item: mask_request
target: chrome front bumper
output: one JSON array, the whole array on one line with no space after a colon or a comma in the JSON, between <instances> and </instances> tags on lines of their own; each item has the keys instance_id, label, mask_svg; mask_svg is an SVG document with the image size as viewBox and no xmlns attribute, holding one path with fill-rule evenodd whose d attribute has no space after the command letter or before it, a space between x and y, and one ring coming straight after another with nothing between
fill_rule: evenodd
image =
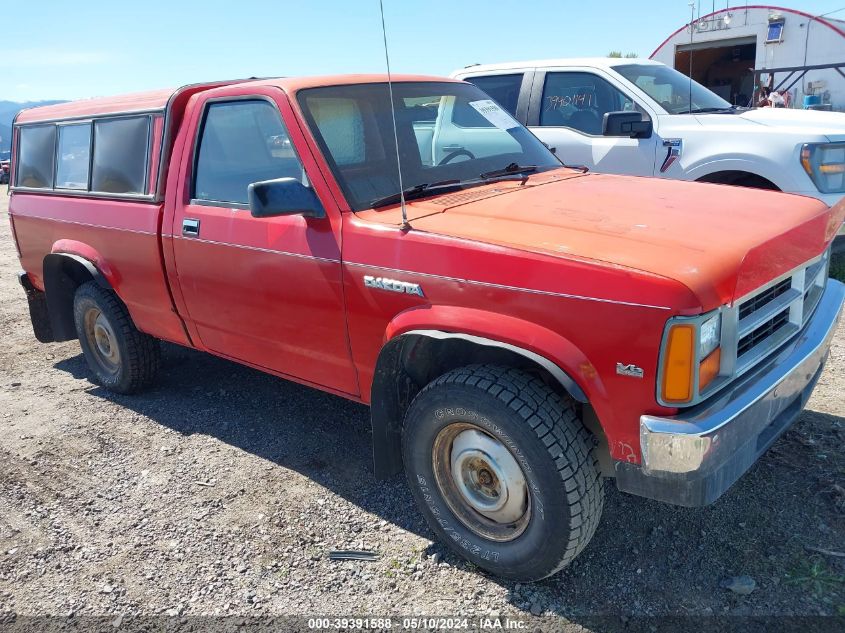
<instances>
[{"instance_id":1,"label":"chrome front bumper","mask_svg":"<svg viewBox=\"0 0 845 633\"><path fill-rule=\"evenodd\" d=\"M615 462L617 487L623 491L684 506L699 506L711 503L724 493L796 419L806 404L821 373L845 303L845 285L830 279L815 312L802 331L778 352L709 401L686 410L673 417L640 416L641 464Z\"/></svg>"}]
</instances>

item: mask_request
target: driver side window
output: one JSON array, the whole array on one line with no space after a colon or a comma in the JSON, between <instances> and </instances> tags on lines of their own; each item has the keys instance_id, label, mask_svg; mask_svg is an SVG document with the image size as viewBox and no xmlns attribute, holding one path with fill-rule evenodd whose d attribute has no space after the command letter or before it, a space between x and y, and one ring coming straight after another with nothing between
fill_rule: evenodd
<instances>
[{"instance_id":1,"label":"driver side window","mask_svg":"<svg viewBox=\"0 0 845 633\"><path fill-rule=\"evenodd\" d=\"M592 73L584 72L548 72L545 77L539 121L540 126L567 127L589 135L601 135L603 118L607 112L637 110L635 102L602 78Z\"/></svg>"},{"instance_id":2,"label":"driver side window","mask_svg":"<svg viewBox=\"0 0 845 633\"><path fill-rule=\"evenodd\" d=\"M306 184L305 173L291 143L286 129L275 106L268 101L255 99L217 102L207 105L197 155L193 199L197 201L226 203L246 205L248 201L248 188L251 183L291 176Z\"/></svg>"}]
</instances>

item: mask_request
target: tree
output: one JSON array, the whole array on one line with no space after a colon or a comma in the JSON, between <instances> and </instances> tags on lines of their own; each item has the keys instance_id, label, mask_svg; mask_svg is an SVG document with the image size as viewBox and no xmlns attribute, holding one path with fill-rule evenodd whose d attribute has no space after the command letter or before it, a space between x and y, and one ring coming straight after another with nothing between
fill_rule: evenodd
<instances>
[{"instance_id":1,"label":"tree","mask_svg":"<svg viewBox=\"0 0 845 633\"><path fill-rule=\"evenodd\" d=\"M632 52L626 53L623 55L621 51L611 51L606 57L613 58L636 58L638 57L637 53Z\"/></svg>"}]
</instances>

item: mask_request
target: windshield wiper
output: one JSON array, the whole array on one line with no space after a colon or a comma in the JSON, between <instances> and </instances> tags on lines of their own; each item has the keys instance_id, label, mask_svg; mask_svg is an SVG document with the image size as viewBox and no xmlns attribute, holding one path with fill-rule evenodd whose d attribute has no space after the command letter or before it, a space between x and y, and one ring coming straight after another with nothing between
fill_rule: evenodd
<instances>
[{"instance_id":1,"label":"windshield wiper","mask_svg":"<svg viewBox=\"0 0 845 633\"><path fill-rule=\"evenodd\" d=\"M399 192L376 199L370 203L370 208L377 208L393 204L399 203L403 195L406 200L411 200L430 195L435 191L446 189L462 189L487 184L492 180L518 180L525 183L526 178L523 174L537 171L537 166L531 165L521 166L514 163L510 165L503 169L483 173L476 179L463 180L457 179L444 180L433 183L423 183L407 188L400 194Z\"/></svg>"},{"instance_id":2,"label":"windshield wiper","mask_svg":"<svg viewBox=\"0 0 845 633\"><path fill-rule=\"evenodd\" d=\"M487 179L516 174L525 174L537 171L538 167L535 165L520 165L516 162L512 162L504 168L482 173L479 177L485 180Z\"/></svg>"},{"instance_id":3,"label":"windshield wiper","mask_svg":"<svg viewBox=\"0 0 845 633\"><path fill-rule=\"evenodd\" d=\"M691 114L720 113L736 113L736 108L732 106L728 108L718 108L714 107L702 108L691 109L682 113Z\"/></svg>"},{"instance_id":4,"label":"windshield wiper","mask_svg":"<svg viewBox=\"0 0 845 633\"><path fill-rule=\"evenodd\" d=\"M407 200L421 197L433 190L445 188L460 188L462 181L457 179L451 179L430 183L423 183L404 189L401 193L397 192L374 200L370 204L371 208L376 208L400 202L403 196Z\"/></svg>"}]
</instances>

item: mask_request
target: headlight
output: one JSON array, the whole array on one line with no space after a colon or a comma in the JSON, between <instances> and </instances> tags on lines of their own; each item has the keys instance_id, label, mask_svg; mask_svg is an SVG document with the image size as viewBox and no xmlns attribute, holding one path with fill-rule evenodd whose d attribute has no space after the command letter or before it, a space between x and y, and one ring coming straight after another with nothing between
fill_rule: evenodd
<instances>
[{"instance_id":1,"label":"headlight","mask_svg":"<svg viewBox=\"0 0 845 633\"><path fill-rule=\"evenodd\" d=\"M699 328L699 357L703 358L707 356L716 349L720 345L721 335L721 314L719 313L702 322Z\"/></svg>"},{"instance_id":2,"label":"headlight","mask_svg":"<svg viewBox=\"0 0 845 633\"><path fill-rule=\"evenodd\" d=\"M801 164L821 193L832 193L845 192L845 143L828 143L826 144L806 144L802 147L800 156Z\"/></svg>"},{"instance_id":3,"label":"headlight","mask_svg":"<svg viewBox=\"0 0 845 633\"><path fill-rule=\"evenodd\" d=\"M661 352L660 376L658 387L659 402L670 406L691 404L699 400L701 395L721 372L721 332L722 314L718 312L691 318L683 317L671 319L667 325Z\"/></svg>"}]
</instances>

